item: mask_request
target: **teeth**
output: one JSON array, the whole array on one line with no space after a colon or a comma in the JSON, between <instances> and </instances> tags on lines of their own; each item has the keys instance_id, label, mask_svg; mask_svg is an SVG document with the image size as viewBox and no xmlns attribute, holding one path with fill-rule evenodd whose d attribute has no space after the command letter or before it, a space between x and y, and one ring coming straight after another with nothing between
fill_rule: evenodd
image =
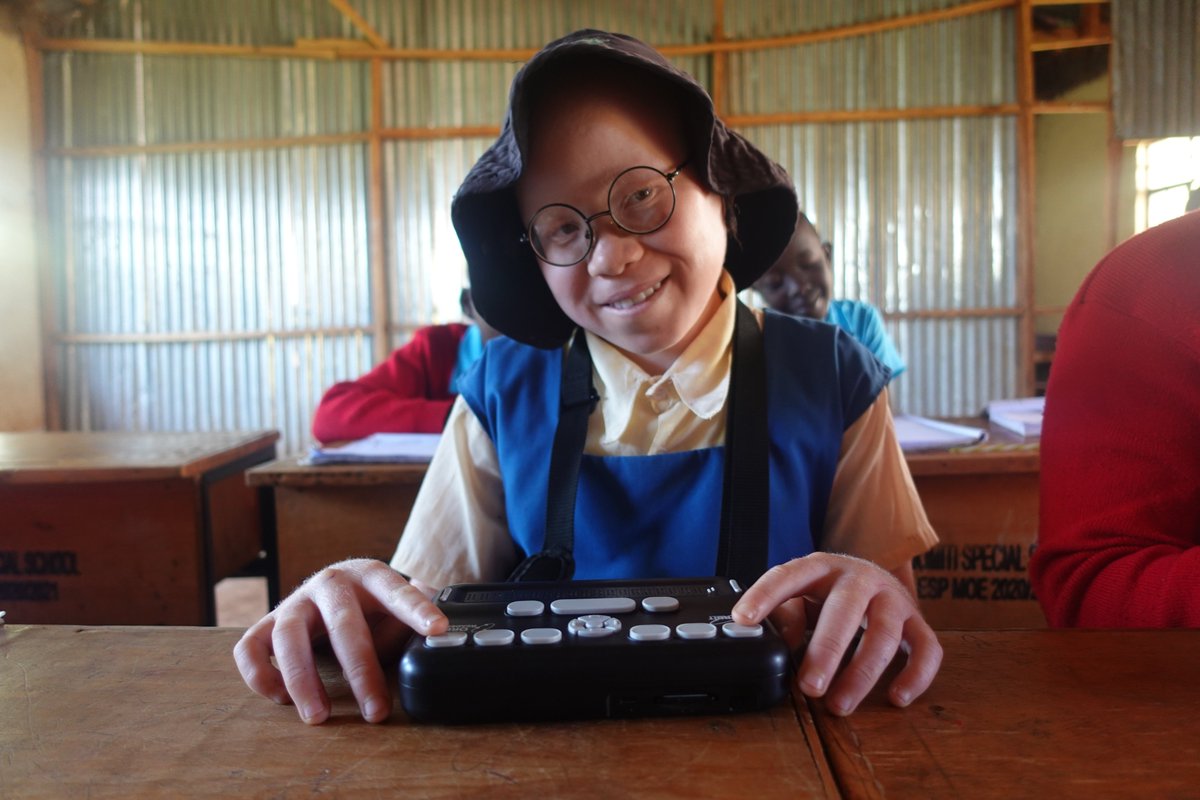
<instances>
[{"instance_id":1,"label":"teeth","mask_svg":"<svg viewBox=\"0 0 1200 800\"><path fill-rule=\"evenodd\" d=\"M623 310L630 308L646 300L661 287L662 283L661 281L634 296L620 300L610 304L614 309Z\"/></svg>"}]
</instances>

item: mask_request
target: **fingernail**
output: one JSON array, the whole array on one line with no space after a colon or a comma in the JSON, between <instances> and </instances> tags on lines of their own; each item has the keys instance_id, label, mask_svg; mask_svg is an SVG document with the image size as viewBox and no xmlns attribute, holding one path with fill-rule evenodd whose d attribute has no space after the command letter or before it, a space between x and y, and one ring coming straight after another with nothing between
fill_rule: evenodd
<instances>
[{"instance_id":1,"label":"fingernail","mask_svg":"<svg viewBox=\"0 0 1200 800\"><path fill-rule=\"evenodd\" d=\"M303 721L307 723L314 721L318 716L321 710L318 706L312 705L304 705L300 710Z\"/></svg>"},{"instance_id":2,"label":"fingernail","mask_svg":"<svg viewBox=\"0 0 1200 800\"><path fill-rule=\"evenodd\" d=\"M839 716L843 716L849 713L849 703L845 698L827 699L827 708L833 713Z\"/></svg>"},{"instance_id":3,"label":"fingernail","mask_svg":"<svg viewBox=\"0 0 1200 800\"><path fill-rule=\"evenodd\" d=\"M365 701L361 709L364 719L372 722L381 719L384 714L383 704L377 698L370 698Z\"/></svg>"},{"instance_id":4,"label":"fingernail","mask_svg":"<svg viewBox=\"0 0 1200 800\"><path fill-rule=\"evenodd\" d=\"M895 699L898 705L905 707L911 703L912 698L910 693L906 690L897 690L895 693Z\"/></svg>"},{"instance_id":5,"label":"fingernail","mask_svg":"<svg viewBox=\"0 0 1200 800\"><path fill-rule=\"evenodd\" d=\"M822 674L816 674L806 678L804 682L806 687L813 693L819 695L824 691L826 684L826 677Z\"/></svg>"}]
</instances>

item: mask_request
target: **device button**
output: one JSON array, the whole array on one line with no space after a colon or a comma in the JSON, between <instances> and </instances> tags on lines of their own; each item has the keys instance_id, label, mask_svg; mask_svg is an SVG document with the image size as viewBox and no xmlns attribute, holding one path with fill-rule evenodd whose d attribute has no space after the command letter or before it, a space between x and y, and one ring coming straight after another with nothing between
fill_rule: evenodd
<instances>
[{"instance_id":1,"label":"device button","mask_svg":"<svg viewBox=\"0 0 1200 800\"><path fill-rule=\"evenodd\" d=\"M664 613L677 611L680 604L677 598L664 596L657 596L644 598L641 603L642 607L646 612L653 613Z\"/></svg>"},{"instance_id":2,"label":"device button","mask_svg":"<svg viewBox=\"0 0 1200 800\"><path fill-rule=\"evenodd\" d=\"M462 631L450 631L445 633L426 637L425 643L427 647L435 648L456 647L464 645L467 640L467 633Z\"/></svg>"},{"instance_id":3,"label":"device button","mask_svg":"<svg viewBox=\"0 0 1200 800\"><path fill-rule=\"evenodd\" d=\"M476 632L473 637L474 643L478 646L502 646L512 644L515 638L514 631L507 629L484 629Z\"/></svg>"},{"instance_id":4,"label":"device button","mask_svg":"<svg viewBox=\"0 0 1200 800\"><path fill-rule=\"evenodd\" d=\"M679 637L685 639L710 639L716 636L717 630L715 626L709 623L684 623L676 626L676 632Z\"/></svg>"},{"instance_id":5,"label":"device button","mask_svg":"<svg viewBox=\"0 0 1200 800\"><path fill-rule=\"evenodd\" d=\"M602 615L593 614L570 620L568 624L568 632L586 638L597 638L611 635L621 630L622 626L620 620Z\"/></svg>"},{"instance_id":6,"label":"device button","mask_svg":"<svg viewBox=\"0 0 1200 800\"><path fill-rule=\"evenodd\" d=\"M629 631L629 638L636 641L661 641L669 639L670 635L670 629L667 625L653 624L644 624L631 627Z\"/></svg>"},{"instance_id":7,"label":"device button","mask_svg":"<svg viewBox=\"0 0 1200 800\"><path fill-rule=\"evenodd\" d=\"M556 628L530 628L521 632L521 640L524 644L533 645L537 645L558 644L562 639L562 631Z\"/></svg>"},{"instance_id":8,"label":"device button","mask_svg":"<svg viewBox=\"0 0 1200 800\"><path fill-rule=\"evenodd\" d=\"M516 617L538 616L544 612L544 603L537 600L521 600L508 603L506 610L506 615Z\"/></svg>"},{"instance_id":9,"label":"device button","mask_svg":"<svg viewBox=\"0 0 1200 800\"><path fill-rule=\"evenodd\" d=\"M552 601L550 610L555 614L564 615L608 614L627 613L634 611L638 604L631 598L615 597L613 598L565 598Z\"/></svg>"},{"instance_id":10,"label":"device button","mask_svg":"<svg viewBox=\"0 0 1200 800\"><path fill-rule=\"evenodd\" d=\"M749 625L745 625L732 622L728 622L722 625L722 630L725 635L734 638L760 638L763 634L763 629L761 624Z\"/></svg>"}]
</instances>

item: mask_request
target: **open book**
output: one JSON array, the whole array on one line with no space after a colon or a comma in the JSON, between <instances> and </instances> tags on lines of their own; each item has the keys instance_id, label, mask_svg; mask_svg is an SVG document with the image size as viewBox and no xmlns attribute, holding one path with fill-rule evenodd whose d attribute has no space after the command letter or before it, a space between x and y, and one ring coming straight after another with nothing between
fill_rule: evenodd
<instances>
[{"instance_id":1,"label":"open book","mask_svg":"<svg viewBox=\"0 0 1200 800\"><path fill-rule=\"evenodd\" d=\"M1033 397L1004 400L996 400L988 403L986 409L988 417L993 423L1024 437L1040 436L1041 431L1045 397Z\"/></svg>"},{"instance_id":2,"label":"open book","mask_svg":"<svg viewBox=\"0 0 1200 800\"><path fill-rule=\"evenodd\" d=\"M311 465L350 463L426 463L430 461L442 434L410 433L378 433L358 440L335 446L313 446L304 463Z\"/></svg>"},{"instance_id":3,"label":"open book","mask_svg":"<svg viewBox=\"0 0 1200 800\"><path fill-rule=\"evenodd\" d=\"M899 415L894 418L894 426L903 452L914 452L972 445L983 442L987 437L987 432L983 429L955 424L913 415Z\"/></svg>"}]
</instances>

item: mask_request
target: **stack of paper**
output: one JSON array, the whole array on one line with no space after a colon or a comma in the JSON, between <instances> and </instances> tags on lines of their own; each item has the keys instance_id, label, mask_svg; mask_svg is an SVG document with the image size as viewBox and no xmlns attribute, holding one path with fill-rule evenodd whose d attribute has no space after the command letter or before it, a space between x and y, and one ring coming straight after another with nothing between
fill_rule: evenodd
<instances>
[{"instance_id":1,"label":"stack of paper","mask_svg":"<svg viewBox=\"0 0 1200 800\"><path fill-rule=\"evenodd\" d=\"M1004 400L998 400L987 403L987 415L992 422L1023 437L1040 436L1044 407L1044 397L1032 397Z\"/></svg>"},{"instance_id":2,"label":"stack of paper","mask_svg":"<svg viewBox=\"0 0 1200 800\"><path fill-rule=\"evenodd\" d=\"M305 463L312 465L319 465L345 463L426 463L430 461L440 439L441 434L403 433L377 433L362 439L340 445L327 447L313 446Z\"/></svg>"},{"instance_id":3,"label":"stack of paper","mask_svg":"<svg viewBox=\"0 0 1200 800\"><path fill-rule=\"evenodd\" d=\"M894 418L895 429L903 452L943 449L978 444L986 439L987 433L982 429L954 424L913 415L899 415Z\"/></svg>"}]
</instances>

